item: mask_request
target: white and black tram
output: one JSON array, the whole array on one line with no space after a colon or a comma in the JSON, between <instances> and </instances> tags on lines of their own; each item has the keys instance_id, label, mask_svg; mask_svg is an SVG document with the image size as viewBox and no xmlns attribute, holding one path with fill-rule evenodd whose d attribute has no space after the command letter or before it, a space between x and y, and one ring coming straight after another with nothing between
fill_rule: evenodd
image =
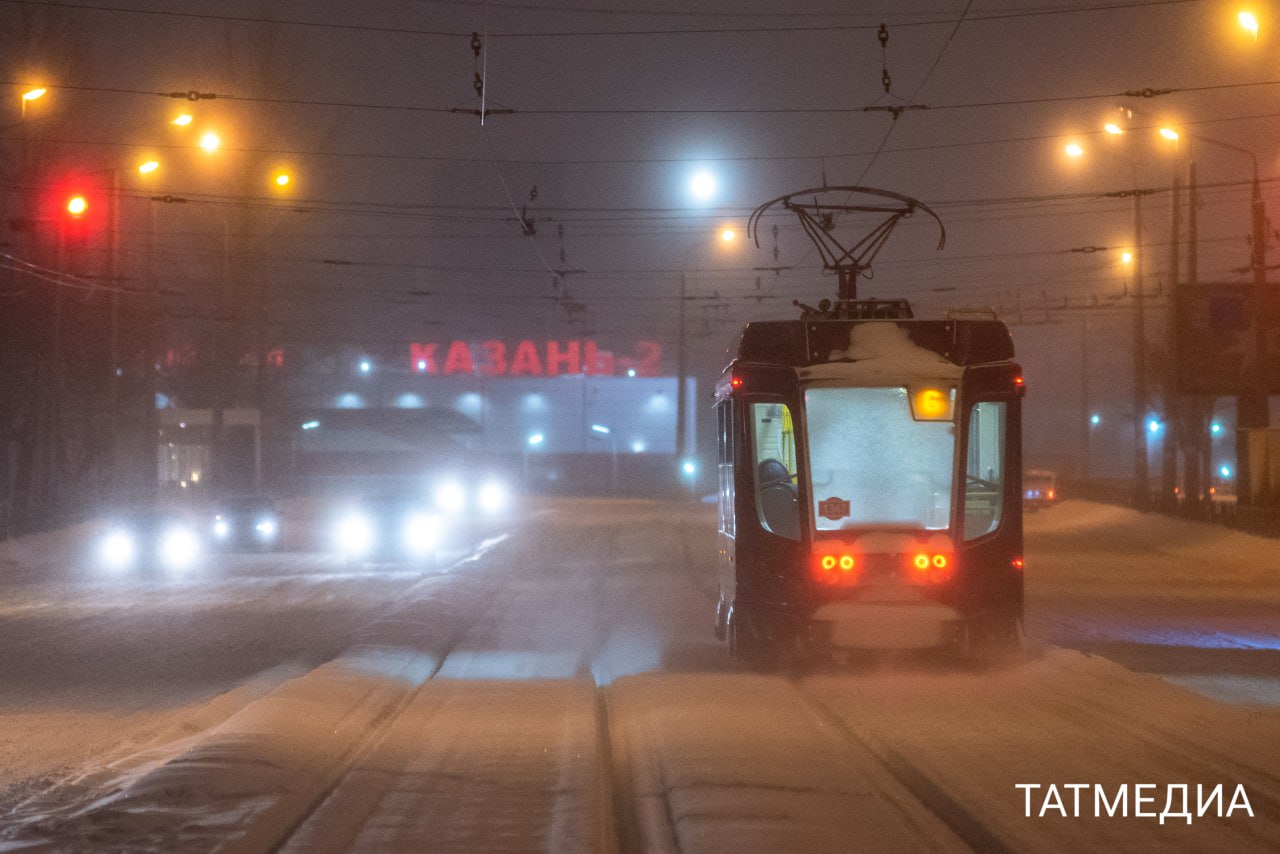
<instances>
[{"instance_id":1,"label":"white and black tram","mask_svg":"<svg viewBox=\"0 0 1280 854\"><path fill-rule=\"evenodd\" d=\"M995 318L914 319L906 301L841 301L805 311L801 319L748 323L715 391L719 461L719 595L715 633L741 658L764 665L785 656L872 649L915 649L953 645L976 650L1020 645L1023 613L1023 556L1020 429L1023 382L1007 326Z\"/></svg>"}]
</instances>

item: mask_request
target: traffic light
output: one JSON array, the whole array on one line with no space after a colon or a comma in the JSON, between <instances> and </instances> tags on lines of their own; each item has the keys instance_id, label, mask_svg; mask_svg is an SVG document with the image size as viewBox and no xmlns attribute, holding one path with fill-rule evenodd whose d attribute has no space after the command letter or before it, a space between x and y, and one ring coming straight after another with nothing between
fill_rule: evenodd
<instances>
[{"instance_id":1,"label":"traffic light","mask_svg":"<svg viewBox=\"0 0 1280 854\"><path fill-rule=\"evenodd\" d=\"M74 219L81 219L86 215L89 210L89 203L87 198L82 194L75 193L69 196L66 202L65 209L68 215Z\"/></svg>"}]
</instances>

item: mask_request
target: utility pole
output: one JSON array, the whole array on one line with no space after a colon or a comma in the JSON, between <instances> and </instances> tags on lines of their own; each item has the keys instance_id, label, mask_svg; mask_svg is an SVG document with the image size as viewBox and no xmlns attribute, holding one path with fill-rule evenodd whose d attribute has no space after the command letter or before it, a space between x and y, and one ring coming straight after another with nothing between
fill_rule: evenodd
<instances>
[{"instance_id":1,"label":"utility pole","mask_svg":"<svg viewBox=\"0 0 1280 854\"><path fill-rule=\"evenodd\" d=\"M1170 256L1168 279L1171 297L1167 314L1166 343L1164 435L1162 449L1162 486L1160 504L1163 509L1170 510L1177 508L1178 470L1178 440L1181 434L1182 408L1178 387L1178 368L1179 348L1176 314L1180 258L1181 202L1181 183L1175 167L1172 188Z\"/></svg>"},{"instance_id":2,"label":"utility pole","mask_svg":"<svg viewBox=\"0 0 1280 854\"><path fill-rule=\"evenodd\" d=\"M1253 337L1250 369L1244 378L1244 388L1238 403L1237 476L1240 487L1238 497L1242 504L1258 504L1260 496L1269 491L1266 476L1265 460L1252 459L1252 443L1248 441L1248 431L1268 428L1270 419L1269 406L1270 379L1268 368L1267 323L1269 304L1266 279L1266 216L1255 158L1251 194L1251 261L1254 296L1252 316Z\"/></svg>"},{"instance_id":3,"label":"utility pole","mask_svg":"<svg viewBox=\"0 0 1280 854\"><path fill-rule=\"evenodd\" d=\"M1148 481L1148 451L1146 418L1147 398L1144 293L1142 230L1142 197L1155 191L1136 189L1107 195L1120 197L1131 196L1133 200L1134 262L1133 270L1134 300L1134 384L1133 422L1135 451L1134 468L1134 506L1140 510L1145 510L1149 504Z\"/></svg>"},{"instance_id":4,"label":"utility pole","mask_svg":"<svg viewBox=\"0 0 1280 854\"><path fill-rule=\"evenodd\" d=\"M686 427L687 405L685 391L687 368L686 343L686 276L682 271L679 283L677 341L677 384L676 397L677 403L676 446L675 450L677 471L682 466L686 455Z\"/></svg>"}]
</instances>

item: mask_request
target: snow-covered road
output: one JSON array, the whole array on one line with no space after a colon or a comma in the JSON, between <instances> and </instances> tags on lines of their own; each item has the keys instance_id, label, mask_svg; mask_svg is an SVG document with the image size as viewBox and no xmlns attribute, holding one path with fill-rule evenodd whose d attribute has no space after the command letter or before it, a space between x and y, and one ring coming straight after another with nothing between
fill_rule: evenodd
<instances>
[{"instance_id":1,"label":"snow-covered road","mask_svg":"<svg viewBox=\"0 0 1280 854\"><path fill-rule=\"evenodd\" d=\"M937 656L882 657L798 676L761 676L734 667L711 636L713 513L704 506L631 501L558 500L541 504L529 524L462 561L429 573L387 566L348 571L324 556L300 552L226 558L184 583L109 582L83 574L74 558L78 532L0 545L0 850L239 851L1003 851L1126 850L1275 851L1280 845L1280 712L1274 707L1280 636L1280 562L1276 542L1075 501L1028 518L1028 616L1034 651L1026 662L978 669ZM1185 793L1193 820L1157 820L1167 798ZM1197 799L1220 785L1219 797L1199 815Z\"/></svg>"}]
</instances>

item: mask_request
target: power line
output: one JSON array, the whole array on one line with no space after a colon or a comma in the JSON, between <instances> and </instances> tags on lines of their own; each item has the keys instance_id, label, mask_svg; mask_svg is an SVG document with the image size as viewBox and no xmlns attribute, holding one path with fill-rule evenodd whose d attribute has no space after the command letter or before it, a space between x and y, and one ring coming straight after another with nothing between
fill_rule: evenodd
<instances>
[{"instance_id":1,"label":"power line","mask_svg":"<svg viewBox=\"0 0 1280 854\"><path fill-rule=\"evenodd\" d=\"M844 115L870 112L873 106L844 105L846 106L647 108L525 108L513 110L510 116L577 117L650 117L702 115L717 116ZM1152 98L1175 94L1215 92L1280 85L1280 79L1186 87L1152 87L1100 93L922 105L920 109L933 112L1051 104L1132 98ZM456 108L401 104L377 104L364 102L279 98L217 94L219 100L259 104L439 114L457 114ZM63 84L49 84L47 88L90 93L172 97L174 93L128 88ZM21 86L21 81L0 80L0 85Z\"/></svg>"},{"instance_id":2,"label":"power line","mask_svg":"<svg viewBox=\"0 0 1280 854\"><path fill-rule=\"evenodd\" d=\"M259 17L146 9L134 7L80 4L42 0L0 0L0 4L91 12L152 16L210 22L281 26L327 30L444 38L470 37L471 30L445 30L338 23L301 19L271 19ZM854 32L874 30L879 24L842 24L828 23L792 26L735 26L616 30L558 30L491 33L489 37L499 39L529 39L594 37L716 36L721 35ZM1200 4L1206 0L1139 0L1139 2L1116 3L1094 6L991 13L967 17L972 23L1120 11L1142 10ZM933 19L898 21L894 27L931 27L957 23L956 17L939 17ZM563 13L577 10L559 9ZM625 13L614 10L615 16Z\"/></svg>"}]
</instances>

